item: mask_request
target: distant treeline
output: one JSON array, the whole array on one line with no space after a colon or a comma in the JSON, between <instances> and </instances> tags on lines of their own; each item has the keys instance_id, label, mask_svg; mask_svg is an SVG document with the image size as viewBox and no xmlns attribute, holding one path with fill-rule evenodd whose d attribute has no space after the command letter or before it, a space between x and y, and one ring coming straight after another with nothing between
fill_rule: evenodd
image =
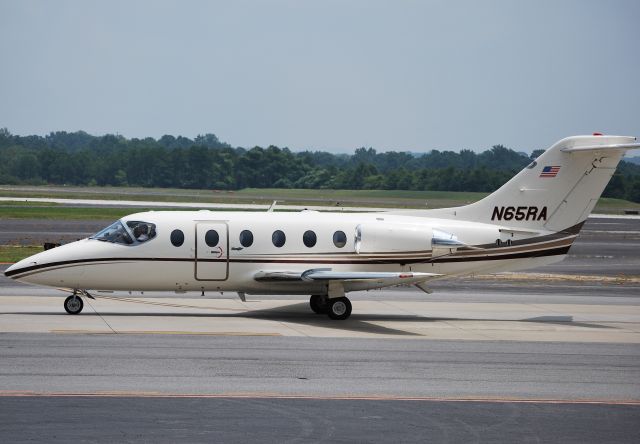
<instances>
[{"instance_id":1,"label":"distant treeline","mask_svg":"<svg viewBox=\"0 0 640 444\"><path fill-rule=\"evenodd\" d=\"M220 141L213 133L191 139L166 135L160 138L129 139L118 135L93 136L81 131L72 133L57 132L44 136L14 136L6 129L0 129L0 184L52 184L163 187L202 189L280 188L300 188L477 191L489 192L495 190L531 161L529 156L499 145L479 154L464 149L459 152L434 150L424 154L391 151L380 153L371 148L359 148L352 154L335 154L318 151L293 152L286 148L270 147L236 148ZM640 202L640 165L623 162L604 195ZM533 153L532 157L539 155L541 150Z\"/></svg>"}]
</instances>

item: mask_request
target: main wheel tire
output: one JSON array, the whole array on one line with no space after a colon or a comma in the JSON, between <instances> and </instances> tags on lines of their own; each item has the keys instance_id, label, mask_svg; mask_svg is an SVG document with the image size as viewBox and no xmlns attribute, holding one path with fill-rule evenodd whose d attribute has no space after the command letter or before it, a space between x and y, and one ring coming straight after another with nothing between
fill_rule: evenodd
<instances>
[{"instance_id":1,"label":"main wheel tire","mask_svg":"<svg viewBox=\"0 0 640 444\"><path fill-rule=\"evenodd\" d=\"M317 314L326 314L328 309L327 297L323 295L312 295L310 298L310 307L313 312Z\"/></svg>"},{"instance_id":2,"label":"main wheel tire","mask_svg":"<svg viewBox=\"0 0 640 444\"><path fill-rule=\"evenodd\" d=\"M349 299L345 297L341 297L329 300L328 309L327 313L330 318L334 320L343 320L347 319L350 315L352 311L352 307L351 303Z\"/></svg>"},{"instance_id":3,"label":"main wheel tire","mask_svg":"<svg viewBox=\"0 0 640 444\"><path fill-rule=\"evenodd\" d=\"M64 307L67 313L72 315L79 314L82 310L84 305L80 296L73 295L66 298L64 302Z\"/></svg>"}]
</instances>

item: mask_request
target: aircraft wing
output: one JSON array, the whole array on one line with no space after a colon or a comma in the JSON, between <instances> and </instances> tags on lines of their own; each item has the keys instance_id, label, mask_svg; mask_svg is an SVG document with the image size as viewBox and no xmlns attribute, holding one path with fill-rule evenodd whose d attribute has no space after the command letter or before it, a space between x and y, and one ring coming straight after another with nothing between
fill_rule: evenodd
<instances>
[{"instance_id":1,"label":"aircraft wing","mask_svg":"<svg viewBox=\"0 0 640 444\"><path fill-rule=\"evenodd\" d=\"M254 277L255 281L266 282L292 282L299 281L303 282L322 281L343 281L347 282L360 281L375 281L382 284L392 285L405 283L410 284L418 282L423 282L436 277L442 276L441 274L412 272L370 272L348 271L333 271L329 269L318 268L320 269L310 269L302 272L284 271L259 271Z\"/></svg>"}]
</instances>

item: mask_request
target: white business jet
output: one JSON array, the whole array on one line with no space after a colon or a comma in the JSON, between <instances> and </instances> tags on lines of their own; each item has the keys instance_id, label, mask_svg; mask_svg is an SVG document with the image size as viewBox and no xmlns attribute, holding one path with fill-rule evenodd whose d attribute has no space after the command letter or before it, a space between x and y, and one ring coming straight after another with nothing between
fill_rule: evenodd
<instances>
[{"instance_id":1,"label":"white business jet","mask_svg":"<svg viewBox=\"0 0 640 444\"><path fill-rule=\"evenodd\" d=\"M568 137L555 144L497 191L476 203L456 208L365 213L295 212L150 211L126 216L93 236L36 254L13 265L4 272L6 276L29 283L67 288L74 292L63 304L69 314L79 314L83 307L82 297L92 297L89 291L199 291L235 291L243 301L246 294L287 294L310 295L310 307L316 313L326 313L331 319L342 320L350 317L352 306L345 293L411 283L427 293L429 280L479 273L528 269L560 261L564 258L626 151L640 147L635 137L593 135Z\"/></svg>"}]
</instances>

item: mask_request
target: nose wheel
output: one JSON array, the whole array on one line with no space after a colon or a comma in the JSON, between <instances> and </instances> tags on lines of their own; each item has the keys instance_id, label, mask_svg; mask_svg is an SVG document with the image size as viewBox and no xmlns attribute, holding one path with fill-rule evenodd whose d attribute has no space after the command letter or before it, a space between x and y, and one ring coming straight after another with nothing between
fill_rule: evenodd
<instances>
[{"instance_id":1,"label":"nose wheel","mask_svg":"<svg viewBox=\"0 0 640 444\"><path fill-rule=\"evenodd\" d=\"M78 314L82 311L84 304L80 296L74 293L74 294L70 296L65 299L64 304L65 311L69 314L74 314L72 315Z\"/></svg>"}]
</instances>

